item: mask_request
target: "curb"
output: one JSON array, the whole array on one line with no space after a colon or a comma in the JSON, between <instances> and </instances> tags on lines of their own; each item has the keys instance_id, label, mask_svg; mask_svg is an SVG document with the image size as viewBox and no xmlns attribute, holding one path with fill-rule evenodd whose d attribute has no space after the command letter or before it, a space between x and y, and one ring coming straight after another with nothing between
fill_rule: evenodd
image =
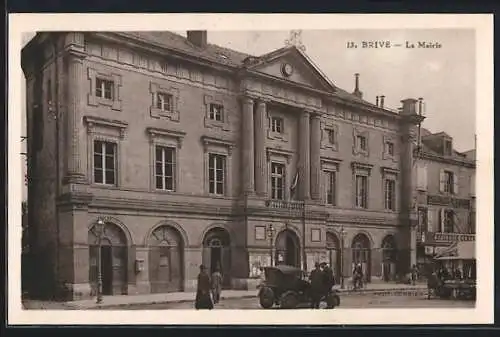
<instances>
[{"instance_id":1,"label":"curb","mask_svg":"<svg viewBox=\"0 0 500 337\"><path fill-rule=\"evenodd\" d=\"M378 290L360 290L356 291L348 290L338 291L340 295L347 296L366 296L370 295L377 296L406 296L410 297L423 296L427 296L427 289L415 289L412 288L408 289L400 289ZM80 307L76 305L67 304L68 309L79 310L95 310L109 308L115 308L117 309L131 306L142 305L151 305L173 303L182 303L193 302L195 299L181 299L179 300L157 300L146 302L133 303L107 304L103 304L87 307ZM257 294L253 295L246 295L231 297L222 296L221 299L237 299L256 298Z\"/></svg>"}]
</instances>

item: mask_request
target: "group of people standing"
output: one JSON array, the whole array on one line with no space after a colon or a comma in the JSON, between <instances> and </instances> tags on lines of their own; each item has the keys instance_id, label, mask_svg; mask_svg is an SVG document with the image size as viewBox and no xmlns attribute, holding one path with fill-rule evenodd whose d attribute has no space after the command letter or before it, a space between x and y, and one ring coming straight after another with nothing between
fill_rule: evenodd
<instances>
[{"instance_id":1,"label":"group of people standing","mask_svg":"<svg viewBox=\"0 0 500 337\"><path fill-rule=\"evenodd\" d=\"M311 272L309 277L311 286L311 308L315 309L319 309L321 299L327 295L335 284L335 277L333 271L328 264L323 262L324 263L315 263L315 268Z\"/></svg>"},{"instance_id":2,"label":"group of people standing","mask_svg":"<svg viewBox=\"0 0 500 337\"><path fill-rule=\"evenodd\" d=\"M200 264L200 272L198 276L197 283L197 291L195 301L195 309L213 309L215 304L219 303L221 294L222 286L223 279L221 271L219 266L216 267L214 272L210 275L208 274L205 266Z\"/></svg>"}]
</instances>

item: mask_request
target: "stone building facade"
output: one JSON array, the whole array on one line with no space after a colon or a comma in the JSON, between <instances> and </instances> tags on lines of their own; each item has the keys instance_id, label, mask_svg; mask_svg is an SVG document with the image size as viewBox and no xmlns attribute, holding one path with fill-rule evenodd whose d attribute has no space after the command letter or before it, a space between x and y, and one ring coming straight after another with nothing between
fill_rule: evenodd
<instances>
[{"instance_id":1,"label":"stone building facade","mask_svg":"<svg viewBox=\"0 0 500 337\"><path fill-rule=\"evenodd\" d=\"M418 215L417 238L417 261L419 265L424 266L429 263L432 257L458 242L463 241L475 241L476 198L475 189L475 150L460 153L453 148L453 138L443 132L437 133L432 133L425 129L421 129L421 141L420 152L417 148L414 153L415 159L414 177L415 181L415 196Z\"/></svg>"},{"instance_id":2,"label":"stone building facade","mask_svg":"<svg viewBox=\"0 0 500 337\"><path fill-rule=\"evenodd\" d=\"M412 154L416 125L422 120L415 110L416 99L405 100L399 113L383 106L383 98L375 105L363 99L357 74L352 94L332 84L300 49L291 46L257 57L209 44L206 31L188 31L187 38L168 32L77 32L37 34L22 51L22 65L27 81L28 166L29 221L34 273L39 275L33 293L79 298L96 295L97 269L101 265L104 294L128 294L193 290L200 263L212 269L221 266L227 288L250 288L257 282L260 265L285 263L311 269L315 261L329 261L338 275L350 276L353 263L362 263L367 281L395 278L396 273L404 273L415 260L415 216L412 206Z\"/></svg>"}]
</instances>

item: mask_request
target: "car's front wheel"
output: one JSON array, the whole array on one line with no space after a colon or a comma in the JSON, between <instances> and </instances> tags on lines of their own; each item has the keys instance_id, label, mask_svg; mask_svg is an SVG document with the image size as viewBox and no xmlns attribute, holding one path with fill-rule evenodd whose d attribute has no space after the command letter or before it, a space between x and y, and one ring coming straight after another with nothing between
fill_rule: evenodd
<instances>
[{"instance_id":1,"label":"car's front wheel","mask_svg":"<svg viewBox=\"0 0 500 337\"><path fill-rule=\"evenodd\" d=\"M271 288L267 287L262 287L259 293L259 301L262 308L266 309L270 308L274 305L275 299L274 291Z\"/></svg>"},{"instance_id":2,"label":"car's front wheel","mask_svg":"<svg viewBox=\"0 0 500 337\"><path fill-rule=\"evenodd\" d=\"M285 309L293 309L297 307L298 303L298 298L297 294L291 291L290 291L283 294L280 299L280 308Z\"/></svg>"}]
</instances>

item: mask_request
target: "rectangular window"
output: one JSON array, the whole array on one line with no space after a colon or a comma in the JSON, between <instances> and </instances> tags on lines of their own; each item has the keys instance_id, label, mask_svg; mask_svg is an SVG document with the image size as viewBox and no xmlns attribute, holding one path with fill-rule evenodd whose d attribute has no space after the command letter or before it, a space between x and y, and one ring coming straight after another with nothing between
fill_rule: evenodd
<instances>
[{"instance_id":1,"label":"rectangular window","mask_svg":"<svg viewBox=\"0 0 500 337\"><path fill-rule=\"evenodd\" d=\"M366 137L361 135L358 135L357 138L357 143L358 149L363 150L361 151L366 151L367 147L366 141Z\"/></svg>"},{"instance_id":2,"label":"rectangular window","mask_svg":"<svg viewBox=\"0 0 500 337\"><path fill-rule=\"evenodd\" d=\"M209 118L212 120L219 121L223 121L223 105L212 103L210 103L209 110L210 108L209 114Z\"/></svg>"},{"instance_id":3,"label":"rectangular window","mask_svg":"<svg viewBox=\"0 0 500 337\"><path fill-rule=\"evenodd\" d=\"M454 176L452 172L445 171L444 174L444 180L445 178L444 185L444 192L447 193L453 193L454 183Z\"/></svg>"},{"instance_id":4,"label":"rectangular window","mask_svg":"<svg viewBox=\"0 0 500 337\"><path fill-rule=\"evenodd\" d=\"M367 208L367 176L360 175L356 175L355 179L356 189L356 207Z\"/></svg>"},{"instance_id":5,"label":"rectangular window","mask_svg":"<svg viewBox=\"0 0 500 337\"><path fill-rule=\"evenodd\" d=\"M282 133L283 131L283 119L278 117L271 117L271 131L277 133Z\"/></svg>"},{"instance_id":6,"label":"rectangular window","mask_svg":"<svg viewBox=\"0 0 500 337\"><path fill-rule=\"evenodd\" d=\"M428 211L427 209L423 207L419 207L418 210L418 232L425 232L427 231L428 221L427 217Z\"/></svg>"},{"instance_id":7,"label":"rectangular window","mask_svg":"<svg viewBox=\"0 0 500 337\"><path fill-rule=\"evenodd\" d=\"M209 154L209 193L217 195L224 195L225 171L226 162L226 158L224 155L214 154Z\"/></svg>"},{"instance_id":8,"label":"rectangular window","mask_svg":"<svg viewBox=\"0 0 500 337\"><path fill-rule=\"evenodd\" d=\"M326 179L326 203L329 205L336 205L336 172L334 171L325 171Z\"/></svg>"},{"instance_id":9,"label":"rectangular window","mask_svg":"<svg viewBox=\"0 0 500 337\"><path fill-rule=\"evenodd\" d=\"M280 200L284 200L285 182L284 184L285 172L285 165L278 163L271 163L271 195L272 199Z\"/></svg>"},{"instance_id":10,"label":"rectangular window","mask_svg":"<svg viewBox=\"0 0 500 337\"><path fill-rule=\"evenodd\" d=\"M110 80L100 79L101 78L96 78L96 93L95 93L97 97L106 99L111 100L113 99L113 96L114 82Z\"/></svg>"},{"instance_id":11,"label":"rectangular window","mask_svg":"<svg viewBox=\"0 0 500 337\"><path fill-rule=\"evenodd\" d=\"M112 185L116 185L116 174L115 170L116 164L116 144L111 142L101 141L96 140L94 143L94 182L98 184Z\"/></svg>"},{"instance_id":12,"label":"rectangular window","mask_svg":"<svg viewBox=\"0 0 500 337\"><path fill-rule=\"evenodd\" d=\"M452 233L454 230L454 212L451 210L445 210L444 213L444 227L443 232L448 233Z\"/></svg>"},{"instance_id":13,"label":"rectangular window","mask_svg":"<svg viewBox=\"0 0 500 337\"><path fill-rule=\"evenodd\" d=\"M156 94L156 108L162 111L170 112L172 109L172 95L164 93L158 92Z\"/></svg>"},{"instance_id":14,"label":"rectangular window","mask_svg":"<svg viewBox=\"0 0 500 337\"><path fill-rule=\"evenodd\" d=\"M331 129L327 129L326 131L328 136L328 143L332 145L335 144L335 130Z\"/></svg>"},{"instance_id":15,"label":"rectangular window","mask_svg":"<svg viewBox=\"0 0 500 337\"><path fill-rule=\"evenodd\" d=\"M471 234L475 234L476 232L476 213L473 211L471 211L469 215L469 233Z\"/></svg>"},{"instance_id":16,"label":"rectangular window","mask_svg":"<svg viewBox=\"0 0 500 337\"><path fill-rule=\"evenodd\" d=\"M394 143L390 142L386 142L386 153L390 156L394 156Z\"/></svg>"},{"instance_id":17,"label":"rectangular window","mask_svg":"<svg viewBox=\"0 0 500 337\"><path fill-rule=\"evenodd\" d=\"M175 148L169 147L156 146L155 151L155 170L156 188L162 190L171 191L175 190Z\"/></svg>"},{"instance_id":18,"label":"rectangular window","mask_svg":"<svg viewBox=\"0 0 500 337\"><path fill-rule=\"evenodd\" d=\"M450 156L452 153L452 142L450 141L445 141L444 151L445 153L443 154Z\"/></svg>"},{"instance_id":19,"label":"rectangular window","mask_svg":"<svg viewBox=\"0 0 500 337\"><path fill-rule=\"evenodd\" d=\"M395 181L391 179L386 179L385 181L384 188L385 198L384 196L385 204L385 209L388 210L395 210L395 196L396 190L395 185Z\"/></svg>"}]
</instances>

